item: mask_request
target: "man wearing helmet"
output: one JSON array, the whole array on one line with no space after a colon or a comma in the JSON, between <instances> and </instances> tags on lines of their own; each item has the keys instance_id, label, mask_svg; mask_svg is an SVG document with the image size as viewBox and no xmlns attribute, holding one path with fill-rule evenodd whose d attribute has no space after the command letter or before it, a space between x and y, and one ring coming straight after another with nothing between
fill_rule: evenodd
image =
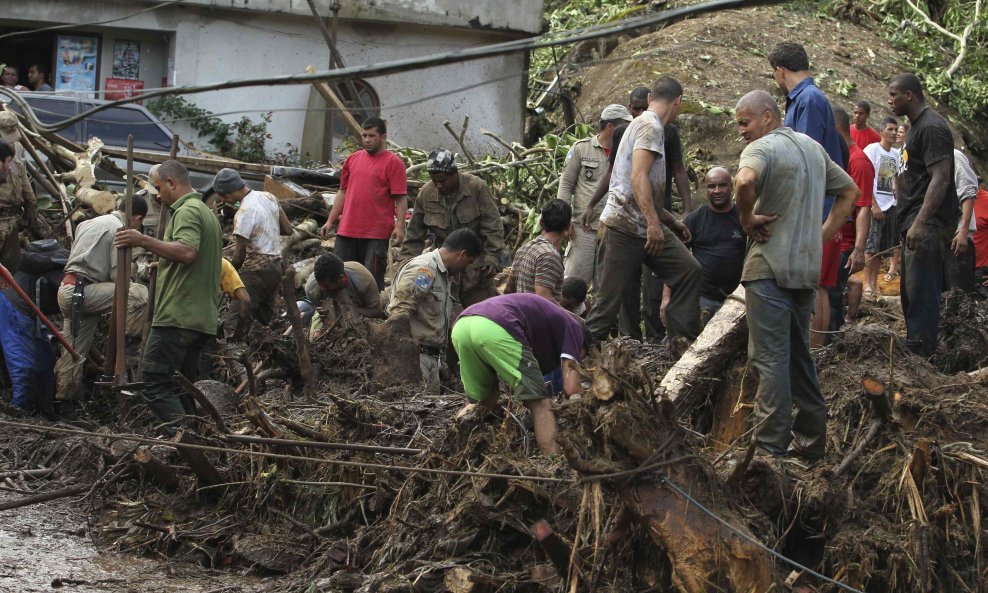
<instances>
[{"instance_id":1,"label":"man wearing helmet","mask_svg":"<svg viewBox=\"0 0 988 593\"><path fill-rule=\"evenodd\" d=\"M500 270L500 253L504 245L503 227L497 206L489 188L479 177L458 171L453 153L443 148L438 148L430 153L426 167L432 180L420 190L414 202L414 211L406 230L405 239L399 255L399 265L424 252L428 244L437 246L442 245L448 235L460 228L468 228L485 239L484 253L463 274L460 281L459 298L464 308L497 294L493 278Z\"/></svg>"}]
</instances>

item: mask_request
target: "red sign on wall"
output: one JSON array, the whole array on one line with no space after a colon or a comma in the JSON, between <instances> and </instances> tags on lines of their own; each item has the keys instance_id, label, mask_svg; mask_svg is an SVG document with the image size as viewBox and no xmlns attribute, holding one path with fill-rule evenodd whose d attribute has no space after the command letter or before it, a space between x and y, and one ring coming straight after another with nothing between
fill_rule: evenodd
<instances>
[{"instance_id":1,"label":"red sign on wall","mask_svg":"<svg viewBox=\"0 0 988 593\"><path fill-rule=\"evenodd\" d=\"M132 97L140 94L144 87L144 82L140 80L134 80L114 78L107 78L105 81L105 91L104 98L107 100L118 100Z\"/></svg>"}]
</instances>

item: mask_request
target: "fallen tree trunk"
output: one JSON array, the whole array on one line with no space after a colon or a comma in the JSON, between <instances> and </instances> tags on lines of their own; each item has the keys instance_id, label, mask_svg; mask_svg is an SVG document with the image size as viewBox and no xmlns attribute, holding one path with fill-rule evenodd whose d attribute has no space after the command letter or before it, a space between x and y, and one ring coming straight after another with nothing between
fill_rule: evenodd
<instances>
[{"instance_id":1,"label":"fallen tree trunk","mask_svg":"<svg viewBox=\"0 0 988 593\"><path fill-rule=\"evenodd\" d=\"M747 341L747 330L743 287L739 286L727 299L686 352L667 373L660 384L660 392L674 404L679 415L687 413L698 405L708 395L711 378L720 377L733 356Z\"/></svg>"},{"instance_id":2,"label":"fallen tree trunk","mask_svg":"<svg viewBox=\"0 0 988 593\"><path fill-rule=\"evenodd\" d=\"M171 467L160 461L151 451L149 447L143 446L135 450L132 455L133 459L145 477L153 481L165 490L169 492L174 492L178 490L179 482L177 477Z\"/></svg>"},{"instance_id":3,"label":"fallen tree trunk","mask_svg":"<svg viewBox=\"0 0 988 593\"><path fill-rule=\"evenodd\" d=\"M10 510L57 499L77 495L92 489L92 485L84 484L79 484L48 492L34 495L7 502L0 503L0 511Z\"/></svg>"}]
</instances>

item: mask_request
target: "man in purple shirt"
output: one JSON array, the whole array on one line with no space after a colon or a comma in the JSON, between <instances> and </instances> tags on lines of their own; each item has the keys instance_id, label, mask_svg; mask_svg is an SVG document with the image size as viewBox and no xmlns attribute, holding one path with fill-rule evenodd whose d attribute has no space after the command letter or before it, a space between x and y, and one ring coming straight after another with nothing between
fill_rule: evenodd
<instances>
[{"instance_id":1,"label":"man in purple shirt","mask_svg":"<svg viewBox=\"0 0 988 593\"><path fill-rule=\"evenodd\" d=\"M552 455L559 452L556 423L542 377L563 366L563 391L568 395L578 394L581 389L578 365L590 343L589 332L577 318L555 303L533 293L517 293L493 297L465 309L452 329L452 341L460 361L461 377L466 394L472 401L457 414L458 419L476 412L482 415L492 410L499 398L498 378L502 379L512 388L514 399L522 402L532 414L536 441L543 454Z\"/></svg>"}]
</instances>

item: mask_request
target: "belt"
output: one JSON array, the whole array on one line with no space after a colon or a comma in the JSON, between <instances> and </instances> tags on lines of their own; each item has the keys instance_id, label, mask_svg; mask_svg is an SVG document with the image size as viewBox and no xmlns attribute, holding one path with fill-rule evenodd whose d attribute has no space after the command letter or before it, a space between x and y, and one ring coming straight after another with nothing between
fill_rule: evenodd
<instances>
[{"instance_id":1,"label":"belt","mask_svg":"<svg viewBox=\"0 0 988 593\"><path fill-rule=\"evenodd\" d=\"M81 275L79 275L73 272L68 272L63 276L62 285L74 286L80 281L81 281L87 284L94 284L91 280Z\"/></svg>"},{"instance_id":2,"label":"belt","mask_svg":"<svg viewBox=\"0 0 988 593\"><path fill-rule=\"evenodd\" d=\"M427 346L420 346L420 352L427 355L439 357L443 356L444 352L444 348Z\"/></svg>"}]
</instances>

